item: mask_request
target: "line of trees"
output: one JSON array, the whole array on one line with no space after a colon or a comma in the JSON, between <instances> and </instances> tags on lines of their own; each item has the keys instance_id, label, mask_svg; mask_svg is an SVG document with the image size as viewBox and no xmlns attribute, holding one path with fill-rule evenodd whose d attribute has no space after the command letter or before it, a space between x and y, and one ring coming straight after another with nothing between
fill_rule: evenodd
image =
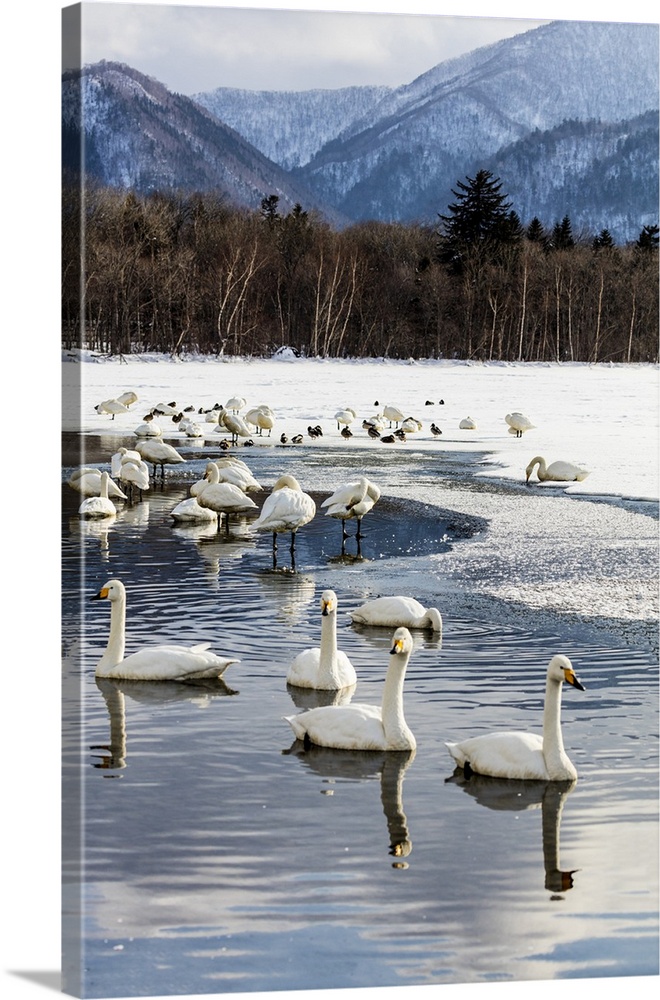
<instances>
[{"instance_id":1,"label":"line of trees","mask_svg":"<svg viewBox=\"0 0 660 1000\"><path fill-rule=\"evenodd\" d=\"M501 189L501 182L485 170L457 184L454 201L434 226L366 221L338 232L300 206L282 215L276 194L264 199L259 212L238 209L216 195L159 193L144 197L112 189L64 185L62 223L63 345L114 354L144 352L267 355L285 344L303 355L331 357L438 357L486 360L649 362L658 360L658 226L645 226L634 243L617 247L607 229L589 237L573 234L569 217L547 229L537 218L524 228Z\"/></svg>"}]
</instances>

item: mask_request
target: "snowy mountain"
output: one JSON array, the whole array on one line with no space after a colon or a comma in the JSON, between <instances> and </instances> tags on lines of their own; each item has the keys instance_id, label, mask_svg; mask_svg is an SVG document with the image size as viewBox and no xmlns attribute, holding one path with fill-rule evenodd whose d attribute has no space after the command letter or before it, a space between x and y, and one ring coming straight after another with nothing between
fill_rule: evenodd
<instances>
[{"instance_id":1,"label":"snowy mountain","mask_svg":"<svg viewBox=\"0 0 660 1000\"><path fill-rule=\"evenodd\" d=\"M443 211L452 182L496 159L500 151L526 139L537 130L549 131L567 121L619 124L620 142L629 135L628 121L650 110L658 110L658 27L651 25L599 23L555 22L444 63L388 95L345 136L327 144L310 163L296 173L317 195L351 218L428 219L430 211ZM558 187L552 171L570 169L570 161L556 156L551 163L537 165L544 178L539 185L544 192ZM654 175L647 179L647 186L656 192L654 218L657 222L657 144ZM609 224L609 219L596 218L586 213L598 228ZM581 197L588 202L598 191L582 190ZM500 173L506 191L510 187L508 177ZM586 176L583 163L579 174Z\"/></svg>"},{"instance_id":2,"label":"snowy mountain","mask_svg":"<svg viewBox=\"0 0 660 1000\"><path fill-rule=\"evenodd\" d=\"M495 172L524 224L536 214L548 227L568 213L576 227L596 232L607 227L618 242L636 238L643 225L658 222L658 97L659 31L657 25L587 22L554 22L439 64L407 85L394 89L369 87L295 93L237 91L223 88L190 98L169 93L164 86L126 66L103 62L63 77L63 144L65 165L77 168L77 152L84 135L85 171L102 183L146 192L158 188L219 191L238 204L257 209L263 196L278 194L284 211L297 202L339 226L366 219L434 224L450 202L456 182L484 167Z\"/></svg>"},{"instance_id":3,"label":"snowy mountain","mask_svg":"<svg viewBox=\"0 0 660 1000\"><path fill-rule=\"evenodd\" d=\"M330 209L322 207L300 179L296 179L253 147L241 136L188 97L169 92L162 84L125 65L104 61L79 72L69 71L62 78L62 156L64 170L79 174L82 150L85 175L105 185L129 189L142 193L160 190L216 192L236 204L258 209L264 196L278 194L284 211L301 202L308 209L316 209L338 225L345 221Z\"/></svg>"},{"instance_id":4,"label":"snowy mountain","mask_svg":"<svg viewBox=\"0 0 660 1000\"><path fill-rule=\"evenodd\" d=\"M391 88L362 86L329 90L289 91L285 92L253 91L229 88L219 88L210 92L195 94L193 98L220 120L233 128L269 158L288 170L305 165L326 144L373 110L380 100L390 92Z\"/></svg>"}]
</instances>

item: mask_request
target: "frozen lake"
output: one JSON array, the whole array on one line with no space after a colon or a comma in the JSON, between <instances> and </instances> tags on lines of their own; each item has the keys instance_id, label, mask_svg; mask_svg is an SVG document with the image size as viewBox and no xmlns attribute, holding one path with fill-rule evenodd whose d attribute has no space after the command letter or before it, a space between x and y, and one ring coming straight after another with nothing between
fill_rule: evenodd
<instances>
[{"instance_id":1,"label":"frozen lake","mask_svg":"<svg viewBox=\"0 0 660 1000\"><path fill-rule=\"evenodd\" d=\"M360 560L350 539L341 558L339 524L319 516L298 535L295 573L281 547L282 565L272 567L270 541L239 522L230 531L174 527L168 512L200 475L208 449L186 451L187 462L108 526L80 525L77 494L63 485L63 560L65 669L68 689L82 698L82 735L76 696L64 705L65 772L84 801L83 967L85 995L99 997L658 975L658 674L647 610L658 582L649 576L658 525L654 505L606 502L529 489L512 481L479 478L479 450L454 448L443 459L442 482L428 453L418 462L391 452L347 451L335 443L296 452L273 444L240 451L260 481L271 486L285 463L318 501L359 469L388 483L384 498L366 519ZM419 744L415 756L303 750L281 717L302 708L283 681L291 655L319 641L319 593L330 585L339 596L339 647L348 652L360 678L354 700L379 702L391 633L352 626L344 613L376 593L411 593L444 612L444 640L418 632L404 687L405 714ZM586 691L564 691L563 739L580 776L575 787L455 779L444 741L497 728L540 729L546 663L556 651L570 656ZM94 666L108 638L109 608L83 600L114 575L128 586L128 651L145 642L211 640L215 651L240 658L214 688L94 681ZM552 525L563 565L551 567L540 539L532 561L525 554L530 535L543 536L542 525ZM583 598L594 585L600 603L587 618L572 579L582 576L585 549L591 554ZM88 435L85 461L102 463L121 437ZM624 530L631 554L627 569L611 562ZM537 517L514 539L522 504ZM609 566L611 590L595 585ZM578 531L583 545L564 558Z\"/></svg>"}]
</instances>

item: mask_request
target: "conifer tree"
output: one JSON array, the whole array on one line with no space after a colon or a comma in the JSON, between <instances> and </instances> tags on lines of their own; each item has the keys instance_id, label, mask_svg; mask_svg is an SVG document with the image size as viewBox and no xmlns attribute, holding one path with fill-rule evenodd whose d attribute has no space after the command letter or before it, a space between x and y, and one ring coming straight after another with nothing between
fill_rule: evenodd
<instances>
[{"instance_id":1,"label":"conifer tree","mask_svg":"<svg viewBox=\"0 0 660 1000\"><path fill-rule=\"evenodd\" d=\"M495 255L501 244L515 242L520 236L520 225L517 216L510 212L511 204L501 190L502 182L489 171L482 169L472 178L466 177L467 183L457 182L457 190L451 189L457 200L448 206L449 215L438 214L443 223L438 246L439 259L455 273L462 272L467 257L477 256L485 260Z\"/></svg>"}]
</instances>

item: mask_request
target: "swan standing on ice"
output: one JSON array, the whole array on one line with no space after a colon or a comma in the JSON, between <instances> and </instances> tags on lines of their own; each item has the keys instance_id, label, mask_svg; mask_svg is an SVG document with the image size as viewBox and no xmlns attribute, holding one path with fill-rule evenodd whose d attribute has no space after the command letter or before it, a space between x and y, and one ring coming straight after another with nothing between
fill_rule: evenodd
<instances>
[{"instance_id":1,"label":"swan standing on ice","mask_svg":"<svg viewBox=\"0 0 660 1000\"><path fill-rule=\"evenodd\" d=\"M78 512L80 516L88 518L99 518L112 517L116 516L117 511L114 505L108 496L108 490L110 481L110 477L108 473L104 471L101 475L100 495L87 497L80 506Z\"/></svg>"},{"instance_id":2,"label":"swan standing on ice","mask_svg":"<svg viewBox=\"0 0 660 1000\"><path fill-rule=\"evenodd\" d=\"M405 419L402 411L397 407L393 405L387 405L383 407L382 416L389 421L389 425L391 429L393 423L397 426Z\"/></svg>"},{"instance_id":3,"label":"swan standing on ice","mask_svg":"<svg viewBox=\"0 0 660 1000\"><path fill-rule=\"evenodd\" d=\"M577 481L583 481L590 473L586 470L569 462L560 460L554 462L547 466L544 457L536 456L531 460L526 469L526 482L528 483L536 465L538 465L537 475L539 480L543 482L548 481L566 482Z\"/></svg>"},{"instance_id":4,"label":"swan standing on ice","mask_svg":"<svg viewBox=\"0 0 660 1000\"><path fill-rule=\"evenodd\" d=\"M535 429L535 425L532 424L528 417L518 411L505 415L505 421L508 426L508 432L518 437L522 437L526 430Z\"/></svg>"},{"instance_id":5,"label":"swan standing on ice","mask_svg":"<svg viewBox=\"0 0 660 1000\"><path fill-rule=\"evenodd\" d=\"M101 402L94 407L98 414L108 413L112 415L112 420L114 420L117 413L124 413L128 412L128 407L118 400L113 398Z\"/></svg>"},{"instance_id":6,"label":"swan standing on ice","mask_svg":"<svg viewBox=\"0 0 660 1000\"><path fill-rule=\"evenodd\" d=\"M548 665L543 718L543 735L521 732L498 732L479 736L457 743L446 743L452 757L458 766L467 771L498 778L560 781L577 779L577 771L564 750L560 720L562 683L566 682L579 690L585 690L573 671L571 661L565 655L555 655Z\"/></svg>"},{"instance_id":7,"label":"swan standing on ice","mask_svg":"<svg viewBox=\"0 0 660 1000\"><path fill-rule=\"evenodd\" d=\"M341 429L342 427L348 427L356 418L356 413L350 406L337 411L333 416L337 423L337 429Z\"/></svg>"},{"instance_id":8,"label":"swan standing on ice","mask_svg":"<svg viewBox=\"0 0 660 1000\"><path fill-rule=\"evenodd\" d=\"M377 750L406 751L416 749L416 739L406 723L403 710L403 684L406 670L413 646L411 634L406 628L400 628L395 631L390 652L390 659L384 685L381 705L355 704L324 706L286 718L296 737L306 743L346 750Z\"/></svg>"},{"instance_id":9,"label":"swan standing on ice","mask_svg":"<svg viewBox=\"0 0 660 1000\"><path fill-rule=\"evenodd\" d=\"M297 655L291 664L286 677L287 683L294 686L319 690L336 690L355 685L357 681L356 672L347 655L337 648L336 620L337 616L337 597L334 591L326 590L322 593L320 602L322 619L320 647L308 648Z\"/></svg>"},{"instance_id":10,"label":"swan standing on ice","mask_svg":"<svg viewBox=\"0 0 660 1000\"><path fill-rule=\"evenodd\" d=\"M273 552L277 551L277 534L291 532L290 552L293 556L295 545L295 535L298 529L312 520L316 512L316 504L310 496L302 491L300 484L293 476L283 475L276 482L271 493L265 502L258 518L254 521L253 526L258 532L273 532Z\"/></svg>"},{"instance_id":11,"label":"swan standing on ice","mask_svg":"<svg viewBox=\"0 0 660 1000\"><path fill-rule=\"evenodd\" d=\"M345 484L339 488L321 504L321 508L327 508L326 515L342 520L342 540L346 539L346 520L357 519L357 527L356 538L361 538L361 520L370 511L381 496L381 492L378 486L370 481L367 477L361 476L356 481Z\"/></svg>"},{"instance_id":12,"label":"swan standing on ice","mask_svg":"<svg viewBox=\"0 0 660 1000\"><path fill-rule=\"evenodd\" d=\"M210 642L189 647L174 645L158 645L144 648L124 658L126 594L122 581L112 579L105 584L92 600L107 599L111 601L111 617L110 634L106 650L96 666L96 676L140 680L156 680L189 681L205 678L220 678L228 666L239 661L234 658L222 658L209 651Z\"/></svg>"},{"instance_id":13,"label":"swan standing on ice","mask_svg":"<svg viewBox=\"0 0 660 1000\"><path fill-rule=\"evenodd\" d=\"M353 611L349 612L350 619L358 624L395 627L404 626L410 629L430 629L442 635L443 624L441 615L438 609L434 607L426 608L419 602L413 598L405 596L383 596L367 602Z\"/></svg>"}]
</instances>

